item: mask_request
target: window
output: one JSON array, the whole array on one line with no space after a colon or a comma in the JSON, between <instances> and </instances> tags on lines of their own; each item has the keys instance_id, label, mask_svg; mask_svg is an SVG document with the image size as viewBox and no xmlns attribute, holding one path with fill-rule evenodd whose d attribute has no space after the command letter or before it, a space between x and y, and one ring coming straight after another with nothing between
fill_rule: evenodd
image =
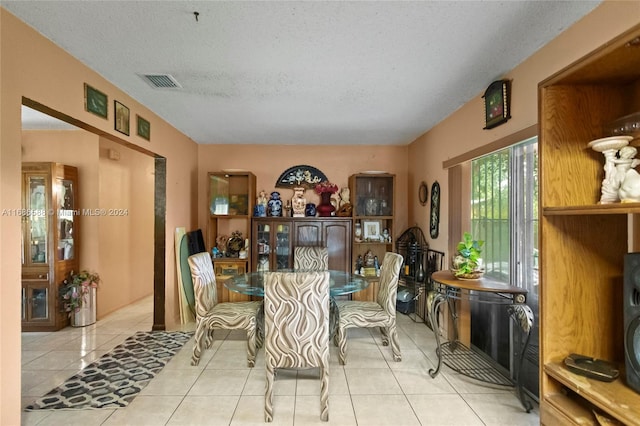
<instances>
[{"instance_id":1,"label":"window","mask_svg":"<svg viewBox=\"0 0 640 426\"><path fill-rule=\"evenodd\" d=\"M538 308L538 168L537 136L505 149L473 160L471 166L471 232L476 239L485 241L483 253L487 277L528 289L528 303L534 312L537 324ZM522 342L518 340L519 336L505 325L510 323L505 309L500 307L472 306L472 344L489 355L502 366L515 374L514 365L518 358ZM524 368L525 387L537 396L538 380L537 359L538 335L536 326L531 333L531 340Z\"/></svg>"}]
</instances>

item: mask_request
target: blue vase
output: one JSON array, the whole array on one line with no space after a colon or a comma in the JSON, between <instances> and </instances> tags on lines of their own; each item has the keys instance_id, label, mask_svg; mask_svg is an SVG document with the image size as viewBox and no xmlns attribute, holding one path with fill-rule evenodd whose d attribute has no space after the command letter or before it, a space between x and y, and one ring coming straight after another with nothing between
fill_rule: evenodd
<instances>
[{"instance_id":1,"label":"blue vase","mask_svg":"<svg viewBox=\"0 0 640 426\"><path fill-rule=\"evenodd\" d=\"M268 203L268 215L272 217L282 217L282 202L279 192L275 191L271 193L271 197Z\"/></svg>"},{"instance_id":2,"label":"blue vase","mask_svg":"<svg viewBox=\"0 0 640 426\"><path fill-rule=\"evenodd\" d=\"M314 203L307 203L305 207L305 215L308 217L315 217L316 215L316 207Z\"/></svg>"}]
</instances>

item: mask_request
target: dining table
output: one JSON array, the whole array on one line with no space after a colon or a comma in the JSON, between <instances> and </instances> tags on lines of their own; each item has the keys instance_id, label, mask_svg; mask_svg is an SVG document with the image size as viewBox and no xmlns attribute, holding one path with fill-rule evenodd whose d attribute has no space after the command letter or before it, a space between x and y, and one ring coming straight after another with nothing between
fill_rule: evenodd
<instances>
[{"instance_id":1,"label":"dining table","mask_svg":"<svg viewBox=\"0 0 640 426\"><path fill-rule=\"evenodd\" d=\"M353 293L366 289L372 280L371 278L341 270L329 270L330 282L330 328L332 338L335 334L339 319L339 311L335 302L335 297L347 296ZM226 280L223 284L230 290L241 294L259 297L264 297L264 285L268 271L256 271L247 273L235 275ZM258 324L259 332L263 332L264 316L263 307L258 313ZM280 269L272 272L310 272L307 270Z\"/></svg>"}]
</instances>

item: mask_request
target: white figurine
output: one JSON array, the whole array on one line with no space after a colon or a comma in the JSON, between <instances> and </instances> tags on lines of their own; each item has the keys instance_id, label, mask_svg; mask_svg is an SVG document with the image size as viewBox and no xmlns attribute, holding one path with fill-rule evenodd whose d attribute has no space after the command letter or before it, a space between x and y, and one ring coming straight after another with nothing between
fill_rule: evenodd
<instances>
[{"instance_id":1,"label":"white figurine","mask_svg":"<svg viewBox=\"0 0 640 426\"><path fill-rule=\"evenodd\" d=\"M306 200L304 196L305 187L293 187L294 194L291 200L291 204L293 215L293 217L305 217L305 212Z\"/></svg>"},{"instance_id":2,"label":"white figurine","mask_svg":"<svg viewBox=\"0 0 640 426\"><path fill-rule=\"evenodd\" d=\"M640 163L640 160L634 158L637 152L636 148L631 146L627 146L620 149L618 153L619 159L615 159L616 169L615 180L619 187L618 194L619 199L623 202L640 202L640 176L634 168Z\"/></svg>"}]
</instances>

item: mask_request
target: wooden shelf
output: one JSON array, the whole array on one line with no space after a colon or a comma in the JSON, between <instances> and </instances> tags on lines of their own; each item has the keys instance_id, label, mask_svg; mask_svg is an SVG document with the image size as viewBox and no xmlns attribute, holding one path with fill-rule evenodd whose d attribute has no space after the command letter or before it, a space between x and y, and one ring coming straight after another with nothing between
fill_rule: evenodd
<instances>
[{"instance_id":1,"label":"wooden shelf","mask_svg":"<svg viewBox=\"0 0 640 426\"><path fill-rule=\"evenodd\" d=\"M600 204L575 206L553 207L543 207L543 216L549 216L560 215L564 216L569 215L589 215L612 214L635 214L640 213L640 203L615 203L611 204Z\"/></svg>"},{"instance_id":2,"label":"wooden shelf","mask_svg":"<svg viewBox=\"0 0 640 426\"><path fill-rule=\"evenodd\" d=\"M612 382L602 382L572 373L560 363L546 363L544 367L544 372L590 403L604 412L628 425L640 425L640 406L638 402L639 394L625 385L621 377ZM568 411L575 412L577 403L570 405L567 399L560 399L553 396L544 396L547 401L562 411Z\"/></svg>"}]
</instances>

